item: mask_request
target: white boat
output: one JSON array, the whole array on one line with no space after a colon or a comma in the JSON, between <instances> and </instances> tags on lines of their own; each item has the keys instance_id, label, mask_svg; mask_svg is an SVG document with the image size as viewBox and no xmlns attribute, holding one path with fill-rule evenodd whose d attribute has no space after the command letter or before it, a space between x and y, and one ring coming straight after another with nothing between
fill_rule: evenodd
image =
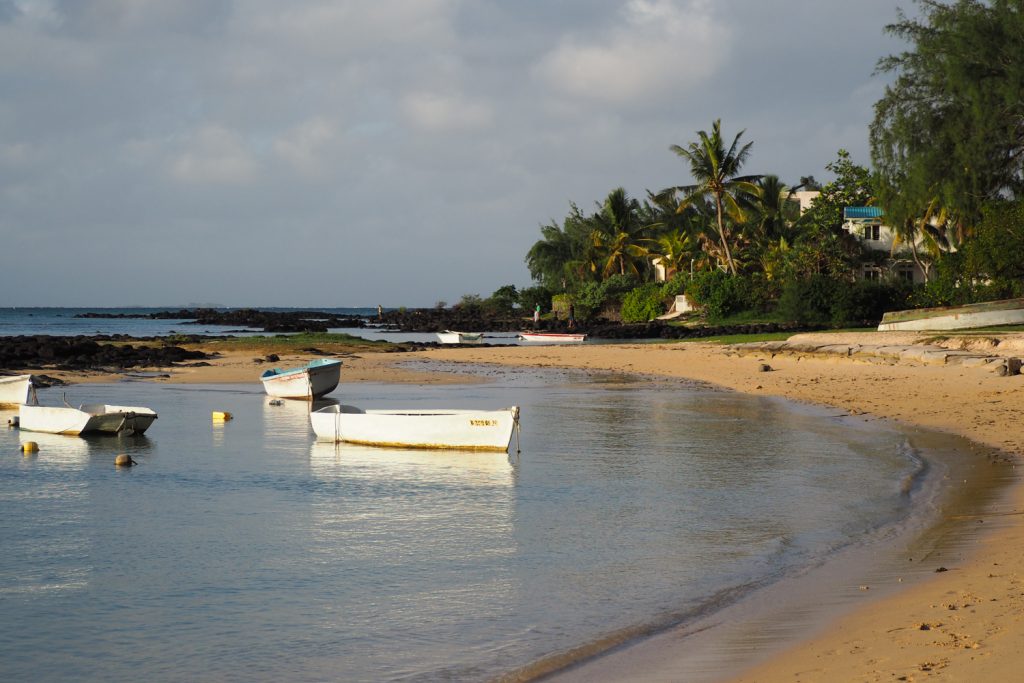
<instances>
[{"instance_id":1,"label":"white boat","mask_svg":"<svg viewBox=\"0 0 1024 683\"><path fill-rule=\"evenodd\" d=\"M34 384L32 375L26 374L27 375L4 376L0 376L0 405L19 405L28 403L31 395Z\"/></svg>"},{"instance_id":2,"label":"white boat","mask_svg":"<svg viewBox=\"0 0 1024 683\"><path fill-rule=\"evenodd\" d=\"M483 337L483 333L472 333L446 330L446 331L436 333L440 343L447 344L471 344L480 343Z\"/></svg>"},{"instance_id":3,"label":"white boat","mask_svg":"<svg viewBox=\"0 0 1024 683\"><path fill-rule=\"evenodd\" d=\"M492 451L504 451L508 449L513 430L518 424L520 408L514 407L498 410L411 409L407 410L365 410L352 406L334 404L310 413L311 424L318 440L397 448L417 448Z\"/></svg>"},{"instance_id":4,"label":"white boat","mask_svg":"<svg viewBox=\"0 0 1024 683\"><path fill-rule=\"evenodd\" d=\"M270 396L282 398L309 399L319 398L333 391L338 385L340 378L341 360L317 359L302 367L283 370L277 368L264 372L261 377L266 393Z\"/></svg>"},{"instance_id":5,"label":"white boat","mask_svg":"<svg viewBox=\"0 0 1024 683\"><path fill-rule=\"evenodd\" d=\"M153 410L143 407L121 406L101 404L84 404L76 408L70 406L56 407L33 405L22 405L19 409L19 425L21 430L59 434L76 435L88 433L131 434L143 434L158 416Z\"/></svg>"},{"instance_id":6,"label":"white boat","mask_svg":"<svg viewBox=\"0 0 1024 683\"><path fill-rule=\"evenodd\" d=\"M555 343L580 343L585 341L587 335L580 333L549 333L527 332L522 332L518 335L521 340L528 342Z\"/></svg>"},{"instance_id":7,"label":"white boat","mask_svg":"<svg viewBox=\"0 0 1024 683\"><path fill-rule=\"evenodd\" d=\"M878 331L942 331L1024 324L1024 298L1018 298L949 307L938 307L886 312L878 326Z\"/></svg>"}]
</instances>

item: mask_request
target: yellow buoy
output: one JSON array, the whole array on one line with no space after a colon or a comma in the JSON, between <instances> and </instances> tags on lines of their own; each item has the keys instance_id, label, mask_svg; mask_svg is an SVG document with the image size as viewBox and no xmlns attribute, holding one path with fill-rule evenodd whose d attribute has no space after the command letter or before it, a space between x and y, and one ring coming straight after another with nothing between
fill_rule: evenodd
<instances>
[{"instance_id":1,"label":"yellow buoy","mask_svg":"<svg viewBox=\"0 0 1024 683\"><path fill-rule=\"evenodd\" d=\"M38 452L38 443L31 441L26 441L21 446L21 450L25 453L31 453Z\"/></svg>"},{"instance_id":2,"label":"yellow buoy","mask_svg":"<svg viewBox=\"0 0 1024 683\"><path fill-rule=\"evenodd\" d=\"M138 464L127 454L118 454L115 459L115 465L119 467L129 467L133 465Z\"/></svg>"},{"instance_id":3,"label":"yellow buoy","mask_svg":"<svg viewBox=\"0 0 1024 683\"><path fill-rule=\"evenodd\" d=\"M230 412L222 411L213 411L212 416L213 421L226 421L232 419L232 415Z\"/></svg>"}]
</instances>

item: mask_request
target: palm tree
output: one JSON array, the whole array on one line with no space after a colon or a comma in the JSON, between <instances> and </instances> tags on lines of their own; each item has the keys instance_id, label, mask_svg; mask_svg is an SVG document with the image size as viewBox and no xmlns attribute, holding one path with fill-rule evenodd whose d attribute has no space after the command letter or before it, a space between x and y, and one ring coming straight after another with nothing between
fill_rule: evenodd
<instances>
[{"instance_id":1,"label":"palm tree","mask_svg":"<svg viewBox=\"0 0 1024 683\"><path fill-rule=\"evenodd\" d=\"M628 273L640 277L647 264L648 251L645 245L648 241L644 236L649 227L640 218L640 206L636 200L629 198L624 188L619 187L612 191L601 206L601 212L596 216L598 227L592 234L593 245L603 257L604 263L601 269L602 278L616 273L624 275Z\"/></svg>"},{"instance_id":2,"label":"palm tree","mask_svg":"<svg viewBox=\"0 0 1024 683\"><path fill-rule=\"evenodd\" d=\"M532 277L536 281L549 286L559 285L563 291L566 285L566 273L568 264L573 260L574 250L571 237L567 231L561 229L558 225L552 223L541 227L542 239L537 241L529 250L525 259Z\"/></svg>"},{"instance_id":3,"label":"palm tree","mask_svg":"<svg viewBox=\"0 0 1024 683\"><path fill-rule=\"evenodd\" d=\"M685 195L678 208L680 212L695 201L710 196L714 203L717 220L717 230L725 262L730 272L736 275L736 265L729 245L731 237L725 222L726 215L738 223L744 218L740 197L745 194L752 195L757 191L754 183L760 176L755 175L739 176L738 173L749 155L753 142L740 147L739 142L744 130L736 135L727 150L724 144L720 129L720 119L713 122L711 135L702 130L698 132L699 142L692 142L686 149L676 144L669 147L672 151L689 162L692 176L697 183L676 188Z\"/></svg>"},{"instance_id":4,"label":"palm tree","mask_svg":"<svg viewBox=\"0 0 1024 683\"><path fill-rule=\"evenodd\" d=\"M796 202L791 201L794 191L786 185L775 175L770 174L762 177L755 183L756 189L749 208L748 225L751 233L750 237L763 270L768 274L775 269L775 263L794 241L796 236L794 228L799 215L799 208Z\"/></svg>"}]
</instances>

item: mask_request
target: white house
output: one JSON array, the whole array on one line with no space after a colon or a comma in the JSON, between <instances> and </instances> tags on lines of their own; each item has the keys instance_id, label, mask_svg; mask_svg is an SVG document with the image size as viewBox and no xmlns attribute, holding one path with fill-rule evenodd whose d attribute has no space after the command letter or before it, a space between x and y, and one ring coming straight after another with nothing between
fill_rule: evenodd
<instances>
[{"instance_id":1,"label":"white house","mask_svg":"<svg viewBox=\"0 0 1024 683\"><path fill-rule=\"evenodd\" d=\"M883 223L884 211L879 207L844 207L844 229L852 235L858 238L864 246L874 251L885 252L889 257L880 265L868 263L862 265L858 275L861 279L876 280L889 276L893 276L914 283L925 283L925 274L909 254L899 252L893 253L893 247L896 237L894 230Z\"/></svg>"}]
</instances>

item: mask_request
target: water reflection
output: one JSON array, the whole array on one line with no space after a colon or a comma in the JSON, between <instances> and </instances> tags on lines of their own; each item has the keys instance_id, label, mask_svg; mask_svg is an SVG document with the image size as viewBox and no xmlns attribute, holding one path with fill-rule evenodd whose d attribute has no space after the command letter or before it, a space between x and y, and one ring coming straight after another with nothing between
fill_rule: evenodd
<instances>
[{"instance_id":1,"label":"water reflection","mask_svg":"<svg viewBox=\"0 0 1024 683\"><path fill-rule=\"evenodd\" d=\"M439 485L511 487L513 483L513 465L507 453L481 453L451 450L425 450L381 448L339 443L314 441L310 448L310 465L313 472L322 478L346 477L364 480L415 481L425 485Z\"/></svg>"},{"instance_id":2,"label":"water reflection","mask_svg":"<svg viewBox=\"0 0 1024 683\"><path fill-rule=\"evenodd\" d=\"M111 434L63 435L25 431L19 431L18 436L19 447L28 442L36 442L39 450L32 457L49 464L58 464L65 467L85 468L92 457L109 457L111 464L116 455L125 453L136 457L148 454L154 449L153 443L144 435L115 435Z\"/></svg>"},{"instance_id":3,"label":"water reflection","mask_svg":"<svg viewBox=\"0 0 1024 683\"><path fill-rule=\"evenodd\" d=\"M328 405L331 401L320 400L314 401L265 398L262 403L263 433L267 445L285 445L303 441L312 437L312 431L310 427L309 412Z\"/></svg>"}]
</instances>

